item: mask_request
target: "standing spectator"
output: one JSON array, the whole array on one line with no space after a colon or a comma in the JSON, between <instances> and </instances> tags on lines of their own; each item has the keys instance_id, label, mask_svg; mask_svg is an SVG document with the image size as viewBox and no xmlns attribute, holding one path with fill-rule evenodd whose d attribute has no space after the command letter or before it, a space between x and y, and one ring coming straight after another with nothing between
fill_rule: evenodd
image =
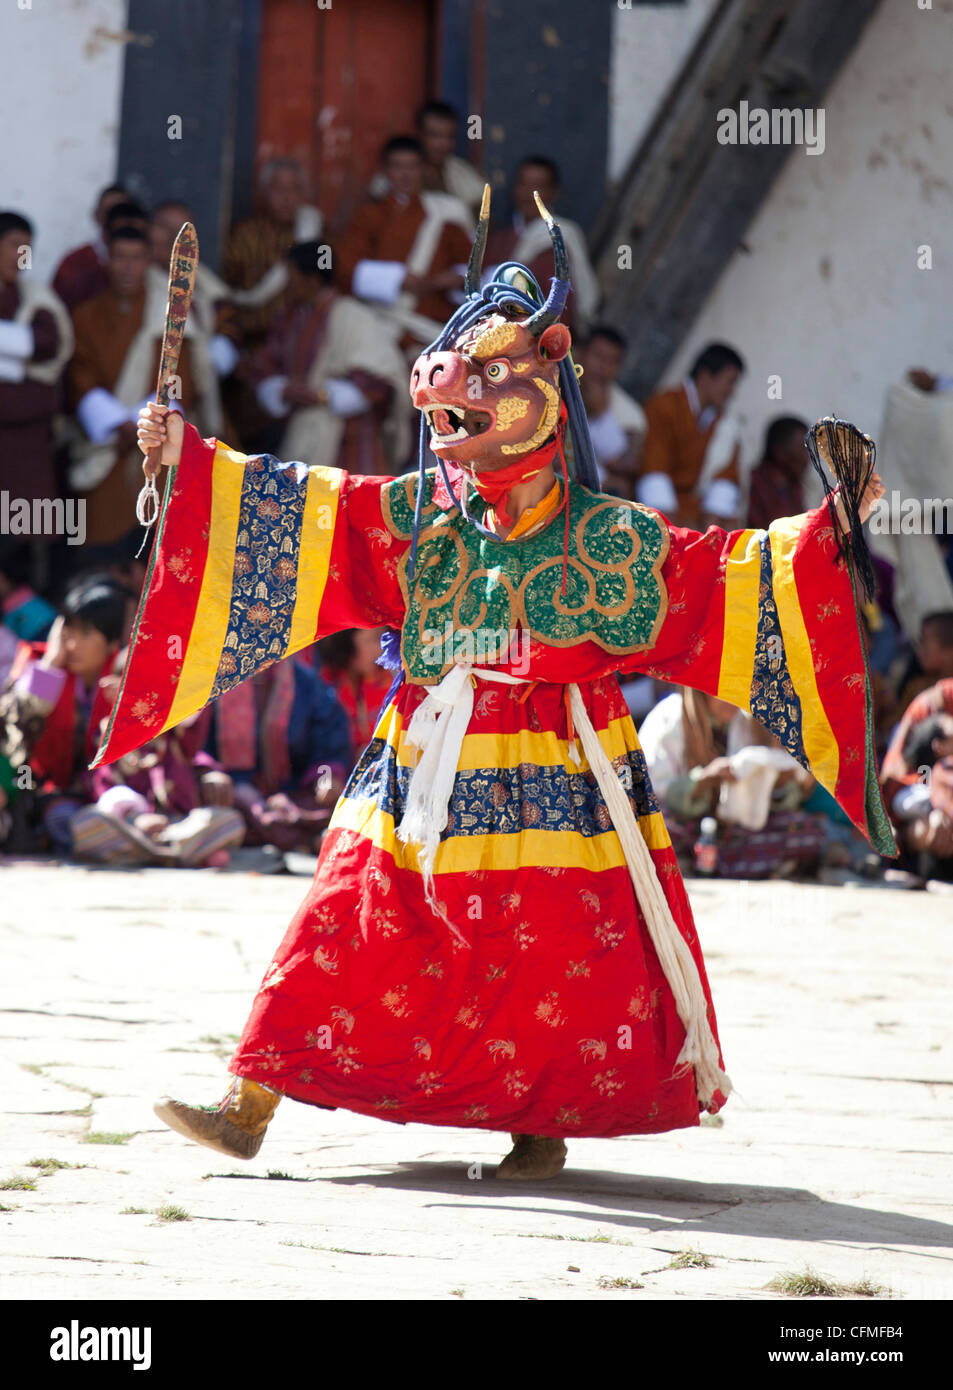
<instances>
[{"instance_id":1,"label":"standing spectator","mask_svg":"<svg viewBox=\"0 0 953 1390\"><path fill-rule=\"evenodd\" d=\"M591 438L603 491L630 500L634 499L641 449L646 430L646 418L641 406L617 384L627 346L625 338L609 325L595 325L583 346L577 349L575 357L583 370L580 380L581 395L587 413Z\"/></svg>"},{"instance_id":2,"label":"standing spectator","mask_svg":"<svg viewBox=\"0 0 953 1390\"><path fill-rule=\"evenodd\" d=\"M92 215L99 231L93 241L83 244L67 254L61 261L55 272L52 283L53 289L69 309L104 291L108 283L107 268L108 251L106 239L106 218L111 209L127 201L129 196L126 189L119 183L108 185L99 195Z\"/></svg>"},{"instance_id":3,"label":"standing spectator","mask_svg":"<svg viewBox=\"0 0 953 1390\"><path fill-rule=\"evenodd\" d=\"M239 353L240 330L237 311L230 302L231 294L228 286L200 259L197 265L189 318L207 339L212 362L219 377L228 377L237 365ZM176 200L168 200L156 205L149 222L149 239L154 273L160 278L162 289L166 289L172 251L176 238L184 223L195 221L189 206Z\"/></svg>"},{"instance_id":4,"label":"standing spectator","mask_svg":"<svg viewBox=\"0 0 953 1390\"><path fill-rule=\"evenodd\" d=\"M443 192L458 198L471 213L475 214L480 206L485 181L471 163L455 154L459 125L459 114L452 105L441 101L430 101L418 110L415 123L424 158L423 187L427 191Z\"/></svg>"},{"instance_id":5,"label":"standing spectator","mask_svg":"<svg viewBox=\"0 0 953 1390\"><path fill-rule=\"evenodd\" d=\"M229 238L223 262L223 279L234 289L245 292L238 325L244 345L251 350L264 342L286 300L287 275L284 257L294 242L319 239L323 229L323 216L319 209L306 201L306 176L300 164L290 158L276 158L264 164L259 178L260 210L234 227Z\"/></svg>"},{"instance_id":6,"label":"standing spectator","mask_svg":"<svg viewBox=\"0 0 953 1390\"><path fill-rule=\"evenodd\" d=\"M405 457L410 438L397 427L405 420L406 367L397 346L383 333L372 310L336 290L329 271L321 267L318 242L297 243L288 253L290 307L283 311L256 363L259 402L279 424L269 437L263 435L257 446L310 465L335 466L360 474L382 474Z\"/></svg>"},{"instance_id":7,"label":"standing spectator","mask_svg":"<svg viewBox=\"0 0 953 1390\"><path fill-rule=\"evenodd\" d=\"M655 486L665 486L664 479L674 489L675 505L669 519L683 526L705 526L712 520L725 526L735 522L740 507L738 423L724 412L745 367L739 352L725 344L711 343L698 355L687 378L678 386L658 392L644 403L648 427L637 499L652 506Z\"/></svg>"},{"instance_id":8,"label":"standing spectator","mask_svg":"<svg viewBox=\"0 0 953 1390\"><path fill-rule=\"evenodd\" d=\"M141 461L136 444L136 420L139 407L154 389L165 316L165 291L150 304L145 290L150 251L145 232L128 227L111 233L109 252L110 288L74 311L76 350L68 372L70 393L83 434L75 439L72 451L70 481L76 490L86 495L86 540L89 545L110 547L136 539L135 501L142 484ZM198 340L190 334L182 344L178 371L181 381L180 403L187 412L200 403L192 366L201 356L193 350ZM203 375L206 381L211 369L205 359ZM107 563L112 552L95 558ZM94 563L88 551L83 559Z\"/></svg>"},{"instance_id":9,"label":"standing spectator","mask_svg":"<svg viewBox=\"0 0 953 1390\"><path fill-rule=\"evenodd\" d=\"M528 267L545 291L553 274L552 242L535 202L534 191L538 192L548 210L555 211L560 196L560 176L557 164L546 156L533 155L521 161L517 169L511 192L513 211L509 224L495 228L488 238L486 253L487 276L493 275L492 267L512 259ZM568 255L572 288L568 302L568 325L574 335L583 336L596 313L600 297L598 282L589 258L585 235L577 223L560 213L558 219Z\"/></svg>"},{"instance_id":10,"label":"standing spectator","mask_svg":"<svg viewBox=\"0 0 953 1390\"><path fill-rule=\"evenodd\" d=\"M471 241L460 223L448 219L445 195L432 195L423 191L424 160L420 144L414 137L398 136L388 141L382 150L382 166L389 190L381 202L368 201L359 209L340 242L335 263L336 280L344 291L372 304L410 350L432 341L456 307L450 294L461 289Z\"/></svg>"},{"instance_id":11,"label":"standing spectator","mask_svg":"<svg viewBox=\"0 0 953 1390\"><path fill-rule=\"evenodd\" d=\"M1 212L0 217L0 488L16 499L56 498L59 493L54 467L52 423L60 405L60 376L75 344L69 314L55 293L20 273L31 247L33 234L30 221L16 212ZM45 558L38 550L53 537L33 537L34 582L42 583L45 576Z\"/></svg>"},{"instance_id":12,"label":"standing spectator","mask_svg":"<svg viewBox=\"0 0 953 1390\"><path fill-rule=\"evenodd\" d=\"M805 510L804 479L809 462L806 444L807 424L798 417L779 417L770 422L766 432L762 458L752 471L749 487L747 527L757 529L767 529L771 522L781 517L799 515Z\"/></svg>"}]
</instances>

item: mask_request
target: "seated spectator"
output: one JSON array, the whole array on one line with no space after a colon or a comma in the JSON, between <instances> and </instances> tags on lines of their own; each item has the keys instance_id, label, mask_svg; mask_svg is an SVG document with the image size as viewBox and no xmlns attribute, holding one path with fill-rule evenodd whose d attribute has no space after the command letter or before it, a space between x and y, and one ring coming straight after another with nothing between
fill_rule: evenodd
<instances>
[{"instance_id":1,"label":"seated spectator","mask_svg":"<svg viewBox=\"0 0 953 1390\"><path fill-rule=\"evenodd\" d=\"M731 527L736 521L739 508L739 439L737 422L724 412L745 366L740 356L731 346L715 343L708 345L696 359L687 378L678 386L660 391L645 401L647 430L636 500L663 511L676 524L704 529L710 523ZM659 492L663 488L669 499L669 508L661 504Z\"/></svg>"},{"instance_id":2,"label":"seated spectator","mask_svg":"<svg viewBox=\"0 0 953 1390\"><path fill-rule=\"evenodd\" d=\"M920 763L909 761L919 750L924 735L918 732L921 726L939 715L946 717L953 716L953 676L939 681L916 696L905 709L902 717L893 732L881 768L880 779L888 809L892 808L897 793L921 780L919 773ZM934 732L931 737L939 736Z\"/></svg>"},{"instance_id":3,"label":"seated spectator","mask_svg":"<svg viewBox=\"0 0 953 1390\"><path fill-rule=\"evenodd\" d=\"M356 752L363 750L372 739L377 720L391 685L391 676L378 664L382 629L346 630L323 639L317 645L321 675L334 690L348 717L352 743Z\"/></svg>"},{"instance_id":4,"label":"seated spectator","mask_svg":"<svg viewBox=\"0 0 953 1390\"><path fill-rule=\"evenodd\" d=\"M921 621L920 632L913 657L900 682L899 702L900 708L905 709L916 696L928 690L937 682L942 682L953 677L953 611L944 610L925 615Z\"/></svg>"},{"instance_id":5,"label":"seated spectator","mask_svg":"<svg viewBox=\"0 0 953 1390\"><path fill-rule=\"evenodd\" d=\"M805 511L804 480L809 463L806 440L809 425L798 417L778 417L771 421L766 432L761 461L752 469L749 485L747 528L766 529L777 518L799 515Z\"/></svg>"},{"instance_id":6,"label":"seated spectator","mask_svg":"<svg viewBox=\"0 0 953 1390\"><path fill-rule=\"evenodd\" d=\"M398 136L386 142L381 155L382 170L387 182L387 194L378 202L368 201L358 210L339 243L334 269L340 289L370 304L411 352L432 341L456 307L451 293L461 289L470 250L470 237L459 222L449 217L446 195L428 194L423 189L424 160L420 144L414 137Z\"/></svg>"},{"instance_id":7,"label":"seated spectator","mask_svg":"<svg viewBox=\"0 0 953 1390\"><path fill-rule=\"evenodd\" d=\"M19 848L40 848L48 841L58 851L70 851L69 820L78 808L90 800L86 769L96 749L102 720L115 693L114 665L127 619L127 595L116 586L95 580L75 585L68 592L46 643L22 643L0 700L0 784L15 811L14 824L19 833Z\"/></svg>"},{"instance_id":8,"label":"seated spectator","mask_svg":"<svg viewBox=\"0 0 953 1390\"><path fill-rule=\"evenodd\" d=\"M4 681L20 641L32 642L44 640L56 616L56 610L31 588L29 582L30 554L28 545L3 535L0 539L0 632L4 636L0 647L0 686Z\"/></svg>"},{"instance_id":9,"label":"seated spectator","mask_svg":"<svg viewBox=\"0 0 953 1390\"><path fill-rule=\"evenodd\" d=\"M642 443L646 430L646 420L642 407L617 384L627 346L625 338L608 325L595 325L583 346L576 348L575 361L584 368L580 380L580 390L588 418L589 428L603 492L634 500Z\"/></svg>"},{"instance_id":10,"label":"seated spectator","mask_svg":"<svg viewBox=\"0 0 953 1390\"><path fill-rule=\"evenodd\" d=\"M108 213L117 205L126 203L130 196L121 184L112 184L101 191L92 214L99 231L93 241L83 244L67 254L56 269L52 282L52 288L69 310L104 291L108 285L107 262L106 221Z\"/></svg>"},{"instance_id":11,"label":"seated spectator","mask_svg":"<svg viewBox=\"0 0 953 1390\"><path fill-rule=\"evenodd\" d=\"M147 294L148 244L145 232L128 227L111 232L109 251L110 284L106 292L80 306L73 314L77 348L69 367L68 388L81 430L76 433L71 450L70 483L86 500L86 531L87 563L108 563L116 548L128 543L139 548L135 506L142 483L141 459L136 442L136 420L140 406L154 391L165 318L165 289ZM201 420L212 372L200 338L187 331L179 357L180 394L176 403Z\"/></svg>"},{"instance_id":12,"label":"seated spectator","mask_svg":"<svg viewBox=\"0 0 953 1390\"><path fill-rule=\"evenodd\" d=\"M661 700L643 721L639 736L653 788L662 805L675 853L690 856L703 816L718 818L718 873L724 877L767 878L814 870L821 857L826 825L824 817L805 813L800 807L814 789L814 779L753 718L727 702L686 688Z\"/></svg>"},{"instance_id":13,"label":"seated spectator","mask_svg":"<svg viewBox=\"0 0 953 1390\"><path fill-rule=\"evenodd\" d=\"M20 273L28 259L34 233L28 220L15 212L0 212L0 487L12 498L32 500L60 496L54 467L52 421L60 406L59 379L73 349L73 328L65 308L55 293Z\"/></svg>"},{"instance_id":14,"label":"seated spectator","mask_svg":"<svg viewBox=\"0 0 953 1390\"><path fill-rule=\"evenodd\" d=\"M385 474L402 461L409 446L405 407L407 370L403 358L370 309L336 290L329 270L322 269L318 242L302 242L288 252L290 305L279 317L267 343L253 363L259 402L276 423L255 441L255 448L312 465L335 466L360 474Z\"/></svg>"},{"instance_id":15,"label":"seated spectator","mask_svg":"<svg viewBox=\"0 0 953 1390\"><path fill-rule=\"evenodd\" d=\"M168 867L225 867L230 849L242 844L245 824L237 810L220 806L203 806L196 765L212 714L208 708L113 764L99 767L87 776L93 803L74 812L69 822L73 854L80 860L113 864L149 864ZM203 759L200 770L206 771L207 765Z\"/></svg>"},{"instance_id":16,"label":"seated spectator","mask_svg":"<svg viewBox=\"0 0 953 1390\"><path fill-rule=\"evenodd\" d=\"M915 700L905 715L891 745L882 773L890 811L901 847L913 860L920 875L925 878L953 879L953 700L953 681L944 681Z\"/></svg>"},{"instance_id":17,"label":"seated spectator","mask_svg":"<svg viewBox=\"0 0 953 1390\"><path fill-rule=\"evenodd\" d=\"M557 214L569 261L572 286L564 319L574 336L584 336L597 311L600 299L599 285L590 260L585 236L578 223L558 211L560 192L560 173L555 161L540 155L533 155L522 160L517 169L511 191L512 215L508 224L498 226L491 231L487 244L485 262L487 268L484 278L492 277L494 267L512 259L528 267L545 292L554 271L551 239L535 202L534 192L538 192L548 210Z\"/></svg>"},{"instance_id":18,"label":"seated spectator","mask_svg":"<svg viewBox=\"0 0 953 1390\"><path fill-rule=\"evenodd\" d=\"M354 759L346 715L334 693L303 655L280 661L217 699L212 707L210 728L206 745L207 769L200 778L206 802L237 806L246 821L246 844L271 844L284 851L301 848L314 852Z\"/></svg>"}]
</instances>

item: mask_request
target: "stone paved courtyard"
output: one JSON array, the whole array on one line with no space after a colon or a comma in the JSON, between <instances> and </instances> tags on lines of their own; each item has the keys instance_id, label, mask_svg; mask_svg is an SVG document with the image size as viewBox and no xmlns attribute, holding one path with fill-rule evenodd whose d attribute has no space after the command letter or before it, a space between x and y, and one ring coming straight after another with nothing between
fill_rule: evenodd
<instances>
[{"instance_id":1,"label":"stone paved courtyard","mask_svg":"<svg viewBox=\"0 0 953 1390\"><path fill-rule=\"evenodd\" d=\"M953 898L873 889L699 882L689 885L712 980L726 1061L736 1089L722 1115L696 1129L645 1138L574 1141L563 1175L538 1186L495 1182L492 1168L510 1145L502 1134L387 1124L287 1103L280 1108L259 1157L246 1166L185 1142L158 1124L150 1103L162 1091L203 1102L219 1099L227 1059L259 979L308 883L304 877L151 870L123 873L24 862L0 866L0 1184L0 1289L4 1298L57 1299L776 1299L770 1280L808 1267L851 1288L870 1280L900 1299L953 1297L953 1044L950 1023Z\"/></svg>"}]
</instances>

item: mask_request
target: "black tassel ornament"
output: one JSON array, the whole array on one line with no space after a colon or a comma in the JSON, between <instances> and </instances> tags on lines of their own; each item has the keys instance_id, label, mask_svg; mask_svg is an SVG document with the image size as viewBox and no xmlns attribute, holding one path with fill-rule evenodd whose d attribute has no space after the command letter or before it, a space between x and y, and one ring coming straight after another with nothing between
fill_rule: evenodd
<instances>
[{"instance_id":1,"label":"black tassel ornament","mask_svg":"<svg viewBox=\"0 0 953 1390\"><path fill-rule=\"evenodd\" d=\"M811 462L821 480L830 511L839 553L860 582L866 599L872 599L876 586L876 579L860 516L860 505L875 467L876 447L872 439L851 423L834 417L826 417L809 429L805 442ZM846 513L848 528L844 533L835 509L835 487L829 478L832 472ZM828 466L820 453L817 436L823 427L826 431L830 462Z\"/></svg>"}]
</instances>

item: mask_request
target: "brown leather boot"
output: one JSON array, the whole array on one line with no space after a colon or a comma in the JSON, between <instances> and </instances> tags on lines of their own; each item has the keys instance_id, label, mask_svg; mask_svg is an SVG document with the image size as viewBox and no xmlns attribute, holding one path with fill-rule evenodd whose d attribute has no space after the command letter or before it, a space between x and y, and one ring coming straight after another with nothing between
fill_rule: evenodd
<instances>
[{"instance_id":1,"label":"brown leather boot","mask_svg":"<svg viewBox=\"0 0 953 1390\"><path fill-rule=\"evenodd\" d=\"M268 1124L282 1097L248 1078L234 1077L224 1099L218 1107L189 1106L166 1096L154 1104L154 1113L170 1128L197 1143L234 1157L250 1160L259 1152Z\"/></svg>"},{"instance_id":2,"label":"brown leather boot","mask_svg":"<svg viewBox=\"0 0 953 1390\"><path fill-rule=\"evenodd\" d=\"M560 1173L566 1164L567 1148L563 1139L542 1136L511 1134L515 1146L495 1171L495 1178L526 1180L540 1180L554 1177Z\"/></svg>"}]
</instances>

